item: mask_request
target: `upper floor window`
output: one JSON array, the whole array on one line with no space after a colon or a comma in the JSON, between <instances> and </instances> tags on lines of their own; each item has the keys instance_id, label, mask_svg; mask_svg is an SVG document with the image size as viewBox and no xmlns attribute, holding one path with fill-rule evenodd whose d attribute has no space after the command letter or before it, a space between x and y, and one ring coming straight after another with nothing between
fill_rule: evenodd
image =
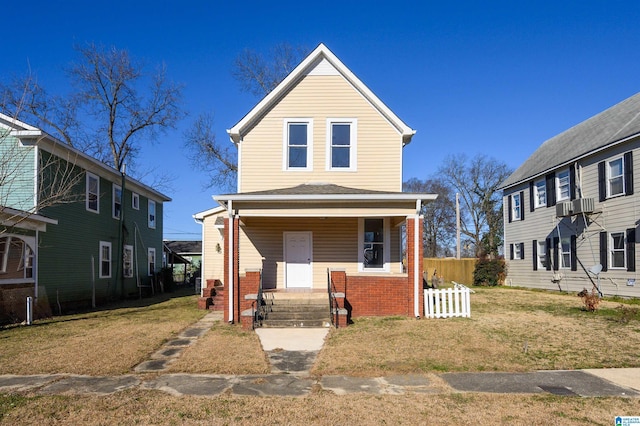
<instances>
[{"instance_id":1,"label":"upper floor window","mask_svg":"<svg viewBox=\"0 0 640 426\"><path fill-rule=\"evenodd\" d=\"M139 210L139 205L140 201L139 198L139 194L138 194L134 192L132 194L132 208L135 210Z\"/></svg>"},{"instance_id":2,"label":"upper floor window","mask_svg":"<svg viewBox=\"0 0 640 426\"><path fill-rule=\"evenodd\" d=\"M569 169L564 169L566 170L561 171L556 174L556 181L557 195L556 200L559 201L565 200L569 200L571 195L570 186L570 174Z\"/></svg>"},{"instance_id":3,"label":"upper floor window","mask_svg":"<svg viewBox=\"0 0 640 426\"><path fill-rule=\"evenodd\" d=\"M327 169L332 170L354 170L356 163L356 151L357 121L354 119L327 119Z\"/></svg>"},{"instance_id":4,"label":"upper floor window","mask_svg":"<svg viewBox=\"0 0 640 426\"><path fill-rule=\"evenodd\" d=\"M109 242L100 241L100 250L99 257L100 267L99 278L111 278L111 243Z\"/></svg>"},{"instance_id":5,"label":"upper floor window","mask_svg":"<svg viewBox=\"0 0 640 426\"><path fill-rule=\"evenodd\" d=\"M284 166L285 170L312 170L312 121L308 119L302 119L298 120L285 120L284 143Z\"/></svg>"},{"instance_id":6,"label":"upper floor window","mask_svg":"<svg viewBox=\"0 0 640 426\"><path fill-rule=\"evenodd\" d=\"M623 159L624 158L620 157L613 160L607 162L607 196L610 197L623 194L625 193L624 182L624 166Z\"/></svg>"},{"instance_id":7,"label":"upper floor window","mask_svg":"<svg viewBox=\"0 0 640 426\"><path fill-rule=\"evenodd\" d=\"M99 177L91 173L87 172L86 175L86 210L97 213L99 213Z\"/></svg>"},{"instance_id":8,"label":"upper floor window","mask_svg":"<svg viewBox=\"0 0 640 426\"><path fill-rule=\"evenodd\" d=\"M113 184L112 197L113 202L112 207L112 217L115 219L120 219L121 215L122 203L122 189L120 186Z\"/></svg>"},{"instance_id":9,"label":"upper floor window","mask_svg":"<svg viewBox=\"0 0 640 426\"><path fill-rule=\"evenodd\" d=\"M534 185L534 205L536 208L541 207L545 207L547 204L546 183L544 179L537 181Z\"/></svg>"},{"instance_id":10,"label":"upper floor window","mask_svg":"<svg viewBox=\"0 0 640 426\"><path fill-rule=\"evenodd\" d=\"M521 202L522 204L521 193L517 193L512 195L512 207L511 205L512 220L521 220L522 212L522 207Z\"/></svg>"},{"instance_id":11,"label":"upper floor window","mask_svg":"<svg viewBox=\"0 0 640 426\"><path fill-rule=\"evenodd\" d=\"M148 227L154 229L156 228L156 205L155 201L151 200L148 200Z\"/></svg>"}]
</instances>

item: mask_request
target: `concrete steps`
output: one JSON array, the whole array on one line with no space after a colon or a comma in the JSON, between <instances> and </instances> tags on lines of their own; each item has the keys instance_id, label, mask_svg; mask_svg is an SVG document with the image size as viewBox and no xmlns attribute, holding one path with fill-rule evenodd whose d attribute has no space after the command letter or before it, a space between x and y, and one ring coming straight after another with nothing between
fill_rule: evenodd
<instances>
[{"instance_id":1,"label":"concrete steps","mask_svg":"<svg viewBox=\"0 0 640 426\"><path fill-rule=\"evenodd\" d=\"M262 327L269 328L280 328L299 327L308 328L331 327L328 296L325 292L318 293L306 292L265 292L266 314L262 321Z\"/></svg>"}]
</instances>

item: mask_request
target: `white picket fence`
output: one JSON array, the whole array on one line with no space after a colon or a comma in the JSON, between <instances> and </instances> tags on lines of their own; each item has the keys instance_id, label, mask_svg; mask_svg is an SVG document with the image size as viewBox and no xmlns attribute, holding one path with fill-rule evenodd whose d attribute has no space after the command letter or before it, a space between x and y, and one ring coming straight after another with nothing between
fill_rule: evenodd
<instances>
[{"instance_id":1,"label":"white picket fence","mask_svg":"<svg viewBox=\"0 0 640 426\"><path fill-rule=\"evenodd\" d=\"M454 288L440 289L425 289L424 294L425 318L470 317L470 290L467 286L458 285Z\"/></svg>"}]
</instances>

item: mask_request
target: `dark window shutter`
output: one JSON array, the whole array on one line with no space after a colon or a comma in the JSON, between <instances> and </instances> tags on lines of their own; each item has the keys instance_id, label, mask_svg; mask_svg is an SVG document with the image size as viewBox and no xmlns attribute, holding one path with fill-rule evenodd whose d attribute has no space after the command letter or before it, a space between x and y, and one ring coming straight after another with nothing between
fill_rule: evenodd
<instances>
[{"instance_id":1,"label":"dark window shutter","mask_svg":"<svg viewBox=\"0 0 640 426\"><path fill-rule=\"evenodd\" d=\"M525 213L524 202L524 191L521 191L520 194L520 220L524 220Z\"/></svg>"},{"instance_id":2,"label":"dark window shutter","mask_svg":"<svg viewBox=\"0 0 640 426\"><path fill-rule=\"evenodd\" d=\"M530 208L530 212L533 212L535 209L535 205L534 196L535 198L534 189L534 183L532 180L529 184L529 192Z\"/></svg>"},{"instance_id":3,"label":"dark window shutter","mask_svg":"<svg viewBox=\"0 0 640 426\"><path fill-rule=\"evenodd\" d=\"M599 242L600 248L600 263L602 266L602 271L607 271L608 250L607 245L608 240L608 236L607 232L603 231L600 234L600 238Z\"/></svg>"},{"instance_id":4,"label":"dark window shutter","mask_svg":"<svg viewBox=\"0 0 640 426\"><path fill-rule=\"evenodd\" d=\"M532 245L532 254L533 266L533 270L536 271L538 270L537 253L537 240L533 240Z\"/></svg>"},{"instance_id":5,"label":"dark window shutter","mask_svg":"<svg viewBox=\"0 0 640 426\"><path fill-rule=\"evenodd\" d=\"M555 206L556 202L555 179L555 173L551 173L546 176L546 187L547 207Z\"/></svg>"},{"instance_id":6,"label":"dark window shutter","mask_svg":"<svg viewBox=\"0 0 640 426\"><path fill-rule=\"evenodd\" d=\"M572 164L569 169L569 173L570 193L570 200L572 200L576 199L576 184L575 179L576 181L575 172L575 166L574 168Z\"/></svg>"},{"instance_id":7,"label":"dark window shutter","mask_svg":"<svg viewBox=\"0 0 640 426\"><path fill-rule=\"evenodd\" d=\"M553 270L556 271L559 269L559 251L558 253L559 238L554 236L553 241Z\"/></svg>"},{"instance_id":8,"label":"dark window shutter","mask_svg":"<svg viewBox=\"0 0 640 426\"><path fill-rule=\"evenodd\" d=\"M570 240L570 249L571 253L570 254L571 270L573 271L577 271L577 239L576 235L571 235Z\"/></svg>"},{"instance_id":9,"label":"dark window shutter","mask_svg":"<svg viewBox=\"0 0 640 426\"><path fill-rule=\"evenodd\" d=\"M521 255L520 259L525 259L524 248L524 243L520 243L520 257Z\"/></svg>"},{"instance_id":10,"label":"dark window shutter","mask_svg":"<svg viewBox=\"0 0 640 426\"><path fill-rule=\"evenodd\" d=\"M547 237L545 246L546 270L550 271L552 268L551 255L551 251L552 241L549 237L548 239Z\"/></svg>"},{"instance_id":11,"label":"dark window shutter","mask_svg":"<svg viewBox=\"0 0 640 426\"><path fill-rule=\"evenodd\" d=\"M599 198L600 203L605 200L607 192L606 187L606 182L605 161L598 163L598 178Z\"/></svg>"},{"instance_id":12,"label":"dark window shutter","mask_svg":"<svg viewBox=\"0 0 640 426\"><path fill-rule=\"evenodd\" d=\"M513 260L514 258L514 245L512 244L510 244L510 260Z\"/></svg>"},{"instance_id":13,"label":"dark window shutter","mask_svg":"<svg viewBox=\"0 0 640 426\"><path fill-rule=\"evenodd\" d=\"M631 195L634 193L633 180L633 159L631 151L624 154L624 170L625 192L626 195Z\"/></svg>"},{"instance_id":14,"label":"dark window shutter","mask_svg":"<svg viewBox=\"0 0 640 426\"><path fill-rule=\"evenodd\" d=\"M636 271L635 258L635 249L636 237L635 228L630 228L626 230L626 245L627 267L627 271L634 272Z\"/></svg>"},{"instance_id":15,"label":"dark window shutter","mask_svg":"<svg viewBox=\"0 0 640 426\"><path fill-rule=\"evenodd\" d=\"M511 223L512 221L512 195L509 195L508 198L508 222Z\"/></svg>"}]
</instances>

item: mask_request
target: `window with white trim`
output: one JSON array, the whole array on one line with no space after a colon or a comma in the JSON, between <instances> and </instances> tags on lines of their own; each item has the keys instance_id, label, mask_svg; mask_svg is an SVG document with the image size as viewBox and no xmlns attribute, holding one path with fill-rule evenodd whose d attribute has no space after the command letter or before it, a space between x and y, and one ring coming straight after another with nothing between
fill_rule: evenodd
<instances>
[{"instance_id":1,"label":"window with white trim","mask_svg":"<svg viewBox=\"0 0 640 426\"><path fill-rule=\"evenodd\" d=\"M616 232L614 233L610 233L609 252L610 260L610 268L626 268L625 232Z\"/></svg>"},{"instance_id":2,"label":"window with white trim","mask_svg":"<svg viewBox=\"0 0 640 426\"><path fill-rule=\"evenodd\" d=\"M156 228L156 205L155 201L151 200L148 200L148 227L154 229Z\"/></svg>"},{"instance_id":3,"label":"window with white trim","mask_svg":"<svg viewBox=\"0 0 640 426\"><path fill-rule=\"evenodd\" d=\"M100 241L99 250L99 263L100 265L99 278L111 278L111 249L112 247L110 242Z\"/></svg>"},{"instance_id":4,"label":"window with white trim","mask_svg":"<svg viewBox=\"0 0 640 426\"><path fill-rule=\"evenodd\" d=\"M96 213L99 213L99 178L98 176L88 172L86 172L86 210Z\"/></svg>"},{"instance_id":5,"label":"window with white trim","mask_svg":"<svg viewBox=\"0 0 640 426\"><path fill-rule=\"evenodd\" d=\"M336 119L331 118L327 120L327 170L356 170L357 123L357 119Z\"/></svg>"},{"instance_id":6,"label":"window with white trim","mask_svg":"<svg viewBox=\"0 0 640 426\"><path fill-rule=\"evenodd\" d=\"M537 244L537 261L538 269L544 269L547 267L547 263L548 259L547 258L546 243L543 239L543 241L538 241Z\"/></svg>"},{"instance_id":7,"label":"window with white trim","mask_svg":"<svg viewBox=\"0 0 640 426\"><path fill-rule=\"evenodd\" d=\"M23 241L21 241L21 255L18 267L18 271L24 271L23 276L25 278L33 278L33 265L34 253L30 246Z\"/></svg>"},{"instance_id":8,"label":"window with white trim","mask_svg":"<svg viewBox=\"0 0 640 426\"><path fill-rule=\"evenodd\" d=\"M148 248L148 275L151 276L155 273L156 265L156 252L155 248Z\"/></svg>"},{"instance_id":9,"label":"window with white trim","mask_svg":"<svg viewBox=\"0 0 640 426\"><path fill-rule=\"evenodd\" d=\"M522 210L521 212L522 206L522 202L521 198L520 193L514 193L516 194L512 194L512 220L521 220Z\"/></svg>"},{"instance_id":10,"label":"window with white trim","mask_svg":"<svg viewBox=\"0 0 640 426\"><path fill-rule=\"evenodd\" d=\"M122 203L122 188L118 185L112 184L112 217L115 219L120 219L121 215Z\"/></svg>"},{"instance_id":11,"label":"window with white trim","mask_svg":"<svg viewBox=\"0 0 640 426\"><path fill-rule=\"evenodd\" d=\"M556 184L557 192L556 201L569 200L571 195L570 190L570 174L569 169L564 169L566 170L561 171L556 174Z\"/></svg>"},{"instance_id":12,"label":"window with white trim","mask_svg":"<svg viewBox=\"0 0 640 426\"><path fill-rule=\"evenodd\" d=\"M287 119L284 124L284 155L283 162L284 170L299 170L308 171L312 170L312 153L313 149L312 144L312 120L308 119Z\"/></svg>"},{"instance_id":13,"label":"window with white trim","mask_svg":"<svg viewBox=\"0 0 640 426\"><path fill-rule=\"evenodd\" d=\"M534 208L542 207L546 207L547 202L546 189L546 183L544 179L537 181L534 185Z\"/></svg>"},{"instance_id":14,"label":"window with white trim","mask_svg":"<svg viewBox=\"0 0 640 426\"><path fill-rule=\"evenodd\" d=\"M361 218L358 225L359 235L359 271L378 271L389 272L389 253L389 245L390 235L388 218Z\"/></svg>"},{"instance_id":15,"label":"window with white trim","mask_svg":"<svg viewBox=\"0 0 640 426\"><path fill-rule=\"evenodd\" d=\"M133 277L133 245L124 245L123 256L123 277L128 278Z\"/></svg>"},{"instance_id":16,"label":"window with white trim","mask_svg":"<svg viewBox=\"0 0 640 426\"><path fill-rule=\"evenodd\" d=\"M607 197L612 197L625 194L624 168L624 164L623 157L619 157L607 162Z\"/></svg>"},{"instance_id":17,"label":"window with white trim","mask_svg":"<svg viewBox=\"0 0 640 426\"><path fill-rule=\"evenodd\" d=\"M138 193L132 192L132 208L135 210L139 210L140 201L139 200L140 198Z\"/></svg>"},{"instance_id":18,"label":"window with white trim","mask_svg":"<svg viewBox=\"0 0 640 426\"><path fill-rule=\"evenodd\" d=\"M571 237L562 237L559 242L560 256L560 268L567 269L571 268Z\"/></svg>"}]
</instances>

